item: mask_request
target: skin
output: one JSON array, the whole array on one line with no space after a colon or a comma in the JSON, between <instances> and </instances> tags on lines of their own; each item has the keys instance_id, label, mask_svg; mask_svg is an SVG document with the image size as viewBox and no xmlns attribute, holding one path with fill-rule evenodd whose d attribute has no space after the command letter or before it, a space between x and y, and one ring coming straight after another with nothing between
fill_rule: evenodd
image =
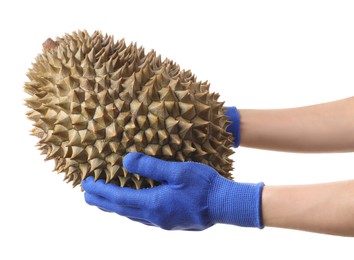
<instances>
[{"instance_id":1,"label":"skin","mask_svg":"<svg viewBox=\"0 0 354 260\"><path fill-rule=\"evenodd\" d=\"M288 186L265 186L262 195L262 208L263 222L265 226L300 230L321 233L344 236L349 236L354 237L354 180L348 181L321 184Z\"/></svg>"},{"instance_id":2,"label":"skin","mask_svg":"<svg viewBox=\"0 0 354 260\"><path fill-rule=\"evenodd\" d=\"M329 152L354 152L354 97L345 99L311 106L287 109L265 110L239 110L241 121L241 146L272 150L303 153L312 152L320 153ZM354 180L347 181L308 185L280 186L265 186L262 195L262 212L264 226L292 229L344 236L354 236Z\"/></svg>"},{"instance_id":3,"label":"skin","mask_svg":"<svg viewBox=\"0 0 354 260\"><path fill-rule=\"evenodd\" d=\"M314 152L318 153L329 152L354 152L354 97L345 99L316 105L287 109L239 110L241 121L241 145L247 147L272 150L292 152Z\"/></svg>"}]
</instances>

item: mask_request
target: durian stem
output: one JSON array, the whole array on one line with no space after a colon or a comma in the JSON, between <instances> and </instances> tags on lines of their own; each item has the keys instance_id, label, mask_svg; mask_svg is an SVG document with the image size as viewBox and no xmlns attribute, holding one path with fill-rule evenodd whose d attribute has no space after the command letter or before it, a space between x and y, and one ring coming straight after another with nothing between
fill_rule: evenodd
<instances>
[{"instance_id":1,"label":"durian stem","mask_svg":"<svg viewBox=\"0 0 354 260\"><path fill-rule=\"evenodd\" d=\"M59 43L55 41L50 38L48 38L42 45L44 50L46 51L50 51L53 50L59 46Z\"/></svg>"}]
</instances>

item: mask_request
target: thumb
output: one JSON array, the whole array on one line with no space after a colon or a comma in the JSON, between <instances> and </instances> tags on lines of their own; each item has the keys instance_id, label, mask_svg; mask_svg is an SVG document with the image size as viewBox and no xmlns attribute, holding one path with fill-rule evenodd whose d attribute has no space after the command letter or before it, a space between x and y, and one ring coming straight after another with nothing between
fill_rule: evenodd
<instances>
[{"instance_id":1,"label":"thumb","mask_svg":"<svg viewBox=\"0 0 354 260\"><path fill-rule=\"evenodd\" d=\"M176 175L180 172L183 167L181 162L169 162L149 156L142 153L133 152L126 155L123 160L123 165L129 172L137 174L161 182L173 182Z\"/></svg>"}]
</instances>

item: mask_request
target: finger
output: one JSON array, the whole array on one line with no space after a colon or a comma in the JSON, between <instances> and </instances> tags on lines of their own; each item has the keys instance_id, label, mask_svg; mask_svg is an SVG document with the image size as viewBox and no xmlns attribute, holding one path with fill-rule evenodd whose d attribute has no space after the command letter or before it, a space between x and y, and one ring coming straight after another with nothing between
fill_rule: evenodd
<instances>
[{"instance_id":1,"label":"finger","mask_svg":"<svg viewBox=\"0 0 354 260\"><path fill-rule=\"evenodd\" d=\"M142 219L142 211L139 209L123 206L113 203L110 201L104 198L85 192L85 195L84 195L86 203L90 205L98 207L101 210L110 212L114 212L122 216L124 216L133 219Z\"/></svg>"},{"instance_id":2,"label":"finger","mask_svg":"<svg viewBox=\"0 0 354 260\"><path fill-rule=\"evenodd\" d=\"M121 206L115 205L109 201L101 197L85 192L85 201L90 205L95 206L99 209L105 212L112 213L114 212L122 216L124 216L134 221L139 222L146 225L153 226L154 226L152 223L147 220L140 218L137 217L137 215L141 215L138 211L137 209L131 209L125 208Z\"/></svg>"},{"instance_id":3,"label":"finger","mask_svg":"<svg viewBox=\"0 0 354 260\"><path fill-rule=\"evenodd\" d=\"M175 175L177 175L183 171L184 167L183 163L179 162L169 162L159 159L141 153L133 152L126 155L123 160L123 166L130 172L138 174L155 180L161 182L173 182L175 178Z\"/></svg>"},{"instance_id":4,"label":"finger","mask_svg":"<svg viewBox=\"0 0 354 260\"><path fill-rule=\"evenodd\" d=\"M124 188L117 186L113 184L107 184L104 180L100 180L94 181L94 177L88 177L82 182L82 186L85 191L90 194L103 198L121 206L125 206L137 208L142 208L147 205L149 205L148 200L154 196L153 193L158 192L157 188L160 186L154 188L137 190L130 188L124 187Z\"/></svg>"}]
</instances>

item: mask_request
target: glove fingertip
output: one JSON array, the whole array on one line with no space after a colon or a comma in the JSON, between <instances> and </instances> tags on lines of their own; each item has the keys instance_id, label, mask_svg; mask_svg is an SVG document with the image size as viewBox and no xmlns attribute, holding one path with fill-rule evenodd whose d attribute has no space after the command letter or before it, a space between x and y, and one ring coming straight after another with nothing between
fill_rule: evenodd
<instances>
[{"instance_id":1,"label":"glove fingertip","mask_svg":"<svg viewBox=\"0 0 354 260\"><path fill-rule=\"evenodd\" d=\"M83 181L82 179L82 183L85 183L94 182L94 177L93 176L90 176L86 177Z\"/></svg>"},{"instance_id":2,"label":"glove fingertip","mask_svg":"<svg viewBox=\"0 0 354 260\"><path fill-rule=\"evenodd\" d=\"M138 174L145 177L150 178L157 181L163 182L167 182L172 175L173 174L166 174L172 172L177 172L179 167L175 167L176 163L180 166L183 165L177 162L168 162L146 154L137 152L133 152L126 155L123 159L123 165L125 169L132 173Z\"/></svg>"},{"instance_id":3,"label":"glove fingertip","mask_svg":"<svg viewBox=\"0 0 354 260\"><path fill-rule=\"evenodd\" d=\"M142 153L136 152L132 152L125 155L125 157L123 159L123 165L127 170L131 172L135 172L137 167L137 163L142 157L147 156Z\"/></svg>"},{"instance_id":4,"label":"glove fingertip","mask_svg":"<svg viewBox=\"0 0 354 260\"><path fill-rule=\"evenodd\" d=\"M105 181L102 179L100 179L96 181L94 177L93 176L89 176L81 182L81 185L84 190L87 191L91 192L96 190L99 184L100 185L105 184Z\"/></svg>"},{"instance_id":5,"label":"glove fingertip","mask_svg":"<svg viewBox=\"0 0 354 260\"><path fill-rule=\"evenodd\" d=\"M96 202L95 196L87 192L85 192L84 195L85 202L90 205L94 205L94 206L96 205L95 201Z\"/></svg>"},{"instance_id":6,"label":"glove fingertip","mask_svg":"<svg viewBox=\"0 0 354 260\"><path fill-rule=\"evenodd\" d=\"M86 190L86 187L92 183L94 182L94 178L91 176L88 177L83 180L82 179L81 185L84 190Z\"/></svg>"}]
</instances>

